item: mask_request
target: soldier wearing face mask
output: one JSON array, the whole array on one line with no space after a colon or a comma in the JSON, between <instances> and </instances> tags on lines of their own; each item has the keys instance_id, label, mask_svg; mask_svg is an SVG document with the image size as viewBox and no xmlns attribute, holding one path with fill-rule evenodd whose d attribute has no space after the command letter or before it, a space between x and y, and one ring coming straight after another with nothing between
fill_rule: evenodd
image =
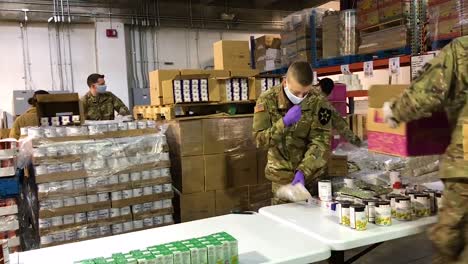
<instances>
[{"instance_id":1,"label":"soldier wearing face mask","mask_svg":"<svg viewBox=\"0 0 468 264\"><path fill-rule=\"evenodd\" d=\"M264 175L273 182L272 189L274 196L278 188L289 183L305 185L309 190L313 190L314 183L319 177L324 175L330 152L331 126L332 109L328 101L320 91L312 88L313 75L312 70L307 62L295 62L289 67L286 78L286 82L282 85L274 87L262 94L258 100L254 110L253 133L258 147L268 147L268 160ZM285 202L274 197L272 203L277 204Z\"/></svg>"},{"instance_id":2,"label":"soldier wearing face mask","mask_svg":"<svg viewBox=\"0 0 468 264\"><path fill-rule=\"evenodd\" d=\"M106 86L104 78L104 75L95 73L88 76L87 81L88 86L89 90L81 99L86 120L114 120L114 112L116 112L120 115L125 116L130 115L130 111L120 99L111 92L106 91Z\"/></svg>"}]
</instances>

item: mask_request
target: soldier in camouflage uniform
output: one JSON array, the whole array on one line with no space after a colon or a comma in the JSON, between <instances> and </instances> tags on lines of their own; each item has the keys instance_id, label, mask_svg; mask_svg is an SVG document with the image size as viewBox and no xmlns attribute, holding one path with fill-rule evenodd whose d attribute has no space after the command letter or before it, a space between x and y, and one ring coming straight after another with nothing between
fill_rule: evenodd
<instances>
[{"instance_id":1,"label":"soldier in camouflage uniform","mask_svg":"<svg viewBox=\"0 0 468 264\"><path fill-rule=\"evenodd\" d=\"M265 174L268 179L272 181L273 195L276 195L276 191L280 186L291 183L310 186L313 181L324 174L330 151L331 127L331 106L318 89L312 89L312 70L307 62L297 62L292 64L288 70L285 86L281 85L274 87L261 95L256 104L253 125L253 132L258 147L268 147L268 159ZM273 204L277 204L283 202L274 197Z\"/></svg>"},{"instance_id":2,"label":"soldier in camouflage uniform","mask_svg":"<svg viewBox=\"0 0 468 264\"><path fill-rule=\"evenodd\" d=\"M362 143L360 138L353 133L349 127L349 125L346 121L336 109L332 106L332 116L331 120L333 129L335 129L341 136L345 138L346 141L352 144L360 147ZM334 86L334 81L329 78L323 78L319 81L320 89L324 93L325 97L329 96L333 90Z\"/></svg>"},{"instance_id":3,"label":"soldier in camouflage uniform","mask_svg":"<svg viewBox=\"0 0 468 264\"><path fill-rule=\"evenodd\" d=\"M31 106L25 113L16 118L10 131L9 137L19 139L21 134L21 128L26 127L38 126L39 124L37 113L36 105L37 105L36 97L39 93L39 95L44 94L50 94L46 91L42 90L39 90L34 93L33 97L28 99L28 102Z\"/></svg>"},{"instance_id":4,"label":"soldier in camouflage uniform","mask_svg":"<svg viewBox=\"0 0 468 264\"><path fill-rule=\"evenodd\" d=\"M443 207L439 212L439 222L430 230L429 235L437 250L434 263L468 263L468 161L464 160L463 141L463 120L468 117L468 105L467 101L468 91L468 35L454 40L441 51L439 55L423 67L424 71L400 97L384 104L384 115L387 122L394 127L400 122L406 122L429 116L433 112L444 107L453 127L451 143L442 159L439 174L445 186L443 201Z\"/></svg>"},{"instance_id":5,"label":"soldier in camouflage uniform","mask_svg":"<svg viewBox=\"0 0 468 264\"><path fill-rule=\"evenodd\" d=\"M106 87L104 77L104 75L96 74L91 74L87 79L87 83L89 88L89 92L84 95L81 99L86 120L114 120L114 111L120 115L125 116L130 115L130 111L120 99L112 93L106 91Z\"/></svg>"}]
</instances>

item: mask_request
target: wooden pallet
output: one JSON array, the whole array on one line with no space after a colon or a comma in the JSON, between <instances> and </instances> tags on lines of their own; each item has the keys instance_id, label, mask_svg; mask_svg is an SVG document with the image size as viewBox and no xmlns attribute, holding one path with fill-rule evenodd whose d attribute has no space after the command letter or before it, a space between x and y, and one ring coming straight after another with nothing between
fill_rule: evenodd
<instances>
[{"instance_id":1,"label":"wooden pallet","mask_svg":"<svg viewBox=\"0 0 468 264\"><path fill-rule=\"evenodd\" d=\"M134 119L164 120L171 120L184 117L206 116L218 114L238 115L247 114L253 114L255 105L255 101L241 101L237 102L209 103L176 104L165 106L134 106Z\"/></svg>"}]
</instances>

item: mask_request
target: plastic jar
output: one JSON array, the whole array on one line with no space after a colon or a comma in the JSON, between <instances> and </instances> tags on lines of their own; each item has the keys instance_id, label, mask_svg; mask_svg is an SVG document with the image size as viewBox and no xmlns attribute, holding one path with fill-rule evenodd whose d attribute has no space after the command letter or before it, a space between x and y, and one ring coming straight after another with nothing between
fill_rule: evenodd
<instances>
[{"instance_id":1,"label":"plastic jar","mask_svg":"<svg viewBox=\"0 0 468 264\"><path fill-rule=\"evenodd\" d=\"M387 199L390 201L391 211L391 216L394 217L396 216L396 202L395 204L396 198L401 197L403 197L400 195L391 193L387 195Z\"/></svg>"},{"instance_id":2,"label":"plastic jar","mask_svg":"<svg viewBox=\"0 0 468 264\"><path fill-rule=\"evenodd\" d=\"M408 221L412 220L412 206L411 199L408 197L398 197L395 202L396 204L396 219L399 220L404 221Z\"/></svg>"},{"instance_id":3,"label":"plastic jar","mask_svg":"<svg viewBox=\"0 0 468 264\"><path fill-rule=\"evenodd\" d=\"M340 205L340 211L339 215L340 219L340 224L344 225L345 226L350 226L350 209L351 203L349 202L341 202Z\"/></svg>"},{"instance_id":4,"label":"plastic jar","mask_svg":"<svg viewBox=\"0 0 468 264\"><path fill-rule=\"evenodd\" d=\"M430 194L426 193L420 193L415 195L415 201L413 206L415 215L417 217L423 217L430 216L431 212Z\"/></svg>"},{"instance_id":5,"label":"plastic jar","mask_svg":"<svg viewBox=\"0 0 468 264\"><path fill-rule=\"evenodd\" d=\"M329 180L322 180L318 182L318 188L319 196L320 200L325 201L331 201L332 199L332 188L331 181Z\"/></svg>"},{"instance_id":6,"label":"plastic jar","mask_svg":"<svg viewBox=\"0 0 468 264\"><path fill-rule=\"evenodd\" d=\"M373 199L365 199L364 198L363 203L365 206L365 211L368 222L374 223L375 221L375 206L377 202L377 200Z\"/></svg>"},{"instance_id":7,"label":"plastic jar","mask_svg":"<svg viewBox=\"0 0 468 264\"><path fill-rule=\"evenodd\" d=\"M431 214L435 214L436 212L436 191L434 190L425 190L424 193L429 194L430 198L430 208Z\"/></svg>"},{"instance_id":8,"label":"plastic jar","mask_svg":"<svg viewBox=\"0 0 468 264\"><path fill-rule=\"evenodd\" d=\"M391 206L389 201L380 201L376 203L375 208L375 224L377 225L388 226L392 224L391 215Z\"/></svg>"}]
</instances>

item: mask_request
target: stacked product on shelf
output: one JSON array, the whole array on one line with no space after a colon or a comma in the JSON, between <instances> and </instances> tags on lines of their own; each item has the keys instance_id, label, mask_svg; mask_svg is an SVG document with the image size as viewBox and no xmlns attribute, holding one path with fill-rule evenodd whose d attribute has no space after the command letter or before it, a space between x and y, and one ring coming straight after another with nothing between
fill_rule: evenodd
<instances>
[{"instance_id":1,"label":"stacked product on shelf","mask_svg":"<svg viewBox=\"0 0 468 264\"><path fill-rule=\"evenodd\" d=\"M168 148L165 135L157 129L154 121L123 122L105 121L91 124L86 126L48 127L28 128L28 134L32 144L32 161L34 168L29 175L35 175L39 207L36 213L41 247L44 247L166 225L173 223L172 189Z\"/></svg>"},{"instance_id":2,"label":"stacked product on shelf","mask_svg":"<svg viewBox=\"0 0 468 264\"><path fill-rule=\"evenodd\" d=\"M255 68L261 72L266 71L270 71L282 67L281 60L281 40L279 36L275 35L265 35L255 39L255 48L254 52L255 64Z\"/></svg>"},{"instance_id":3,"label":"stacked product on shelf","mask_svg":"<svg viewBox=\"0 0 468 264\"><path fill-rule=\"evenodd\" d=\"M167 132L167 136L170 148L174 185L177 190L176 213L182 222L211 217L217 215L227 214L233 210L256 210L271 203L271 183L266 180L264 174L264 169L266 165L266 152L257 150L251 134L252 121L252 115L238 115L230 117L197 117L181 119L171 122Z\"/></svg>"},{"instance_id":4,"label":"stacked product on shelf","mask_svg":"<svg viewBox=\"0 0 468 264\"><path fill-rule=\"evenodd\" d=\"M344 11L326 11L323 19L322 28L323 34L322 38L323 58L325 59L339 56L352 55L356 54L357 46L356 15L356 10L346 10Z\"/></svg>"},{"instance_id":5,"label":"stacked product on shelf","mask_svg":"<svg viewBox=\"0 0 468 264\"><path fill-rule=\"evenodd\" d=\"M8 249L10 253L18 251L21 249L20 242L20 232L18 203L16 198L0 198L0 241L4 240L8 241L7 242Z\"/></svg>"},{"instance_id":6,"label":"stacked product on shelf","mask_svg":"<svg viewBox=\"0 0 468 264\"><path fill-rule=\"evenodd\" d=\"M345 84L347 88L347 91L363 90L363 86L360 79L358 74L342 74L338 76L340 77L339 78L338 82Z\"/></svg>"},{"instance_id":7,"label":"stacked product on shelf","mask_svg":"<svg viewBox=\"0 0 468 264\"><path fill-rule=\"evenodd\" d=\"M284 26L283 31L281 34L281 46L283 50L283 58L282 60L284 65L288 65L295 61L306 61L311 62L322 57L322 19L326 10L322 9L315 8L311 9L305 9L289 15L283 19ZM311 16L313 17L315 26L314 31L316 33L314 37L311 36L311 26L310 24ZM317 58L312 58L312 41L315 41L316 53Z\"/></svg>"},{"instance_id":8,"label":"stacked product on shelf","mask_svg":"<svg viewBox=\"0 0 468 264\"><path fill-rule=\"evenodd\" d=\"M273 76L273 75L269 76L260 76L257 78L256 79L256 88L259 93L257 97L262 93L268 90L273 87L281 84L282 80L281 76L277 75Z\"/></svg>"},{"instance_id":9,"label":"stacked product on shelf","mask_svg":"<svg viewBox=\"0 0 468 264\"><path fill-rule=\"evenodd\" d=\"M468 35L468 21L467 23L468 15L467 0L432 0L428 2L428 31L431 41L436 41L452 39L464 35Z\"/></svg>"},{"instance_id":10,"label":"stacked product on shelf","mask_svg":"<svg viewBox=\"0 0 468 264\"><path fill-rule=\"evenodd\" d=\"M16 177L16 171L17 149L18 151L17 142L15 139L2 139L0 142L0 198L11 197L18 195L19 191L19 184L18 177Z\"/></svg>"},{"instance_id":11,"label":"stacked product on shelf","mask_svg":"<svg viewBox=\"0 0 468 264\"><path fill-rule=\"evenodd\" d=\"M359 54L373 53L382 50L386 50L399 48L403 48L410 45L411 41L410 19L415 19L410 16L410 6L416 4L412 2L404 0L391 0L387 1L367 0L357 1L357 26L359 30L360 41Z\"/></svg>"}]
</instances>

